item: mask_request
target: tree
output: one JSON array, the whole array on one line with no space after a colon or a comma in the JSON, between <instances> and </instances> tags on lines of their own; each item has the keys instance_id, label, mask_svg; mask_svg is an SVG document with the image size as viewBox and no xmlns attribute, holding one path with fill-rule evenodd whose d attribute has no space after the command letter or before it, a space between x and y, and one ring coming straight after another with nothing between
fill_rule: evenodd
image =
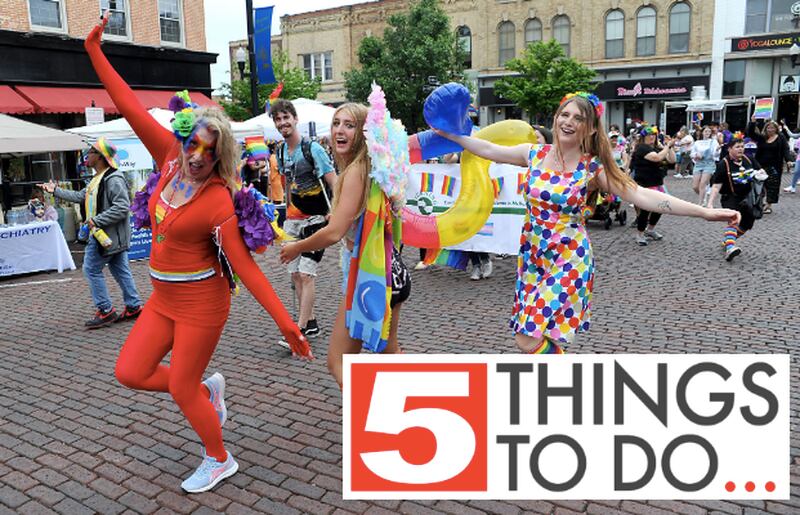
<instances>
[{"instance_id":1,"label":"tree","mask_svg":"<svg viewBox=\"0 0 800 515\"><path fill-rule=\"evenodd\" d=\"M273 84L257 84L259 115L263 110L269 96L279 83L283 82L284 86L279 97L290 100L301 98L315 99L321 89L321 80L317 78L313 80L309 78L304 70L298 67L290 65L288 54L284 52L275 52L273 56L273 68L277 83ZM237 121L245 120L252 117L250 85L249 78L242 80L234 80L231 84L223 83L221 87L223 99L220 104L231 119ZM246 64L245 73L248 73L249 68Z\"/></svg>"},{"instance_id":2,"label":"tree","mask_svg":"<svg viewBox=\"0 0 800 515\"><path fill-rule=\"evenodd\" d=\"M426 127L422 113L424 100L432 88L429 77L440 83L464 81L463 72L464 52L457 44L455 31L451 28L449 18L440 6L438 0L419 0L408 12L391 16L382 38L369 36L363 39L359 45L358 56L361 68L345 73L347 97L350 101L365 102L371 90L371 82L376 82L385 92L388 107L394 117L401 120L410 134Z\"/></svg>"},{"instance_id":3,"label":"tree","mask_svg":"<svg viewBox=\"0 0 800 515\"><path fill-rule=\"evenodd\" d=\"M544 42L535 42L530 44L519 58L512 59L506 63L506 69L518 72L517 76L504 77L496 82L495 87L497 94L515 103L528 112L532 120L550 120L564 95L577 91L592 91L594 88L593 79L596 73L573 58L567 58L560 44L554 40Z\"/></svg>"}]
</instances>

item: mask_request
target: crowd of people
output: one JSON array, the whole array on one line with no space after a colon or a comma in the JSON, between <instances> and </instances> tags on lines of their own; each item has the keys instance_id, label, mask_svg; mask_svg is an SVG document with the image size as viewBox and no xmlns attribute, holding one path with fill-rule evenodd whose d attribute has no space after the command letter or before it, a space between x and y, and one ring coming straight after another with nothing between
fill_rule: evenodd
<instances>
[{"instance_id":1,"label":"crowd of people","mask_svg":"<svg viewBox=\"0 0 800 515\"><path fill-rule=\"evenodd\" d=\"M343 356L362 351L400 353L400 308L411 299L411 275L402 260L394 227L399 218L399 201L376 176L369 139L372 107L350 102L335 109L327 148L299 134L297 112L289 100L274 101L270 114L283 138L264 159L242 159L228 119L219 109L199 109L185 98L170 133L150 117L106 58L99 45L107 18L90 33L85 45L95 71L114 102L158 164L159 173L152 176L143 206L153 237L149 268L153 294L142 303L127 264L129 201L117 170L114 145L103 139L94 144L89 164L97 173L84 191L68 192L46 183L41 188L64 199L84 203L92 233L83 268L98 312L88 326L104 326L120 318L136 320L120 352L114 371L118 381L129 388L170 393L203 444L199 467L181 485L186 492L204 492L235 473L239 466L224 444L221 429L227 419L224 377L219 372L203 378L228 317L235 280L239 278L274 320L293 355L313 360L308 340L324 332L315 311L316 278L324 250L338 244L342 271L342 297L329 333L327 366L337 385L343 385ZM594 94L579 92L566 95L555 112L551 130L536 126L538 143L504 146L474 137L433 130L473 154L496 163L507 163L526 169L521 186L525 206L509 325L520 352L562 354L580 332L589 330L595 265L585 219L601 195L613 195L638 207L636 244L643 246L664 238L655 228L664 213L725 223L723 242L728 262L741 253L737 243L761 211L768 213L778 201L781 167L791 157L781 127L769 121L762 129L752 124L747 131L756 148L755 156L747 156L744 137L714 125L664 138L654 126L641 125L624 137L618 127L603 128L603 105ZM255 223L239 209L250 183L287 209L282 227L289 239L280 247L279 260L286 266L298 305L296 320L290 315L250 253L258 247L245 229ZM669 195L663 183L667 168L675 165L677 176L693 175L699 201L691 203ZM123 290L126 306L120 317L111 306L101 273L107 264ZM492 275L489 256L473 254L473 278ZM766 205L754 205L751 193L760 178L766 179ZM713 207L720 194L722 208ZM170 365L161 363L171 353Z\"/></svg>"}]
</instances>

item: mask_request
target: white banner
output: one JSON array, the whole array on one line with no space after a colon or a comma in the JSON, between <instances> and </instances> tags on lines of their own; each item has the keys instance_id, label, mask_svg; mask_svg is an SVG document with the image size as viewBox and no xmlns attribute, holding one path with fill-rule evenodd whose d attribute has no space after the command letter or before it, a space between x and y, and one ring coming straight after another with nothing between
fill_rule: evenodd
<instances>
[{"instance_id":1,"label":"white banner","mask_svg":"<svg viewBox=\"0 0 800 515\"><path fill-rule=\"evenodd\" d=\"M75 270L75 266L62 231L56 221L46 221L0 228L0 276L6 276L54 269L61 273L65 269Z\"/></svg>"},{"instance_id":2,"label":"white banner","mask_svg":"<svg viewBox=\"0 0 800 515\"><path fill-rule=\"evenodd\" d=\"M343 499L694 499L741 500L790 499L790 358L788 354L630 355L361 355L345 355L343 403Z\"/></svg>"},{"instance_id":3,"label":"white banner","mask_svg":"<svg viewBox=\"0 0 800 515\"><path fill-rule=\"evenodd\" d=\"M128 182L130 198L133 200L135 193L145 186L147 180L154 168L153 159L142 142L138 139L133 139L112 140L117 147L117 159L120 170L124 172ZM149 257L151 241L151 232L149 228L137 230L133 227L133 223L131 220L131 240L128 252L129 260L137 260Z\"/></svg>"},{"instance_id":4,"label":"white banner","mask_svg":"<svg viewBox=\"0 0 800 515\"><path fill-rule=\"evenodd\" d=\"M520 244L520 235L525 213L525 202L523 196L516 192L520 173L524 174L527 169L510 165L492 163L489 169L489 174L492 179L503 181L499 196L495 201L491 215L485 225L476 235L460 244L449 248L459 250L485 252L514 255L518 253ZM459 196L461 182L460 164L431 164L419 163L412 165L407 190L407 205L425 215L439 214L451 207ZM452 178L452 189L448 190L446 177ZM423 191L423 180L427 186L427 191Z\"/></svg>"}]
</instances>

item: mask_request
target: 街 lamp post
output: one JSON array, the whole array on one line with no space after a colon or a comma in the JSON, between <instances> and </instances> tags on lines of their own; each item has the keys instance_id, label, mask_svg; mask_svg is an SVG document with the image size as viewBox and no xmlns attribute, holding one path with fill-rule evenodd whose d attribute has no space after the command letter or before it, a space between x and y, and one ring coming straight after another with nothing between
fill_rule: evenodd
<instances>
[{"instance_id":1,"label":"\u8857 lamp post","mask_svg":"<svg viewBox=\"0 0 800 515\"><path fill-rule=\"evenodd\" d=\"M235 53L235 58L240 74L241 79L249 77L251 96L251 107L252 117L260 114L258 110L259 102L258 104L256 63L254 49L254 34L253 5L252 0L246 0L247 31L248 37L247 51L242 47L238 48ZM245 73L244 69L246 61L249 61L249 74Z\"/></svg>"}]
</instances>

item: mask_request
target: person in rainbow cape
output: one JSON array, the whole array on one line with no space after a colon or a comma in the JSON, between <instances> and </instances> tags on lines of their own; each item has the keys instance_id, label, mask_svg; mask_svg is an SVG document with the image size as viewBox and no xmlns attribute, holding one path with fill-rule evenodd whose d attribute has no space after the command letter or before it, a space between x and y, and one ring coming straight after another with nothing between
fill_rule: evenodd
<instances>
[{"instance_id":1,"label":"person in rainbow cape","mask_svg":"<svg viewBox=\"0 0 800 515\"><path fill-rule=\"evenodd\" d=\"M343 354L360 352L362 348L375 353L399 353L400 349L397 338L401 303L410 295L410 276L397 250L401 237L401 226L399 214L405 203L405 191L409 164L408 137L402 124L390 117L382 90L375 84L369 98L370 108L356 103L343 104L334 113L331 129L334 157L341 172L334 194L333 210L328 225L306 239L286 244L281 248L280 259L286 264L302 253L325 248L342 241L343 297L329 342L327 365L338 384L342 385Z\"/></svg>"}]
</instances>

